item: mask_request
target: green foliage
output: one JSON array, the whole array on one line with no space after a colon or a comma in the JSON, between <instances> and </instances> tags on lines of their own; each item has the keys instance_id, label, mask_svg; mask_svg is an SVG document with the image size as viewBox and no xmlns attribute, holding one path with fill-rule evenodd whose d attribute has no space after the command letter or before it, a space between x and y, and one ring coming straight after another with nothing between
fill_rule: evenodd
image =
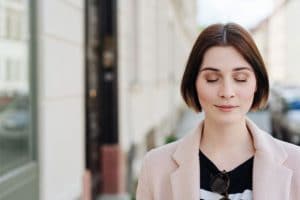
<instances>
[{"instance_id":1,"label":"green foliage","mask_svg":"<svg viewBox=\"0 0 300 200\"><path fill-rule=\"evenodd\" d=\"M173 142L177 140L178 139L175 135L171 134L171 135L166 136L165 140L165 144Z\"/></svg>"}]
</instances>

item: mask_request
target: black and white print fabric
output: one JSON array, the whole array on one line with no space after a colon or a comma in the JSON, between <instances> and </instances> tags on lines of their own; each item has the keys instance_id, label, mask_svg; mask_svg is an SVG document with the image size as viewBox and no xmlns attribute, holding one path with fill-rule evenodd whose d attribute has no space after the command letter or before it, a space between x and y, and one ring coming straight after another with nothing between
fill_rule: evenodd
<instances>
[{"instance_id":1,"label":"black and white print fabric","mask_svg":"<svg viewBox=\"0 0 300 200\"><path fill-rule=\"evenodd\" d=\"M253 163L254 157L251 157L246 161L227 173L230 180L230 184L228 190L228 198L231 200L253 200L252 195L252 179ZM221 172L214 164L211 160L200 151L199 150L200 173L200 200L218 200L222 199L222 195L212 191L210 185L211 177Z\"/></svg>"}]
</instances>

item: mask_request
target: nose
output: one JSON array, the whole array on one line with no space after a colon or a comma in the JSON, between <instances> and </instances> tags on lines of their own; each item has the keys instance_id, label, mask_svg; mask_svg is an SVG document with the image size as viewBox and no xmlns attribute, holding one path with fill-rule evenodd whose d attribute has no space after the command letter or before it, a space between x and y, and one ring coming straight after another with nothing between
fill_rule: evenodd
<instances>
[{"instance_id":1,"label":"nose","mask_svg":"<svg viewBox=\"0 0 300 200\"><path fill-rule=\"evenodd\" d=\"M234 87L232 83L229 82L231 81L223 81L223 82L220 86L219 92L219 96L224 99L229 99L234 97L235 96Z\"/></svg>"}]
</instances>

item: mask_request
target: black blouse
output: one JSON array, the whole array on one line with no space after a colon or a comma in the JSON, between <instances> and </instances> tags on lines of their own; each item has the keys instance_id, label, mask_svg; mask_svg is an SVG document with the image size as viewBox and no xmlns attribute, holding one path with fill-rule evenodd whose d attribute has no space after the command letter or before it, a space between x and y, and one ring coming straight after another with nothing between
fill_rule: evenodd
<instances>
[{"instance_id":1,"label":"black blouse","mask_svg":"<svg viewBox=\"0 0 300 200\"><path fill-rule=\"evenodd\" d=\"M253 163L254 157L251 157L246 161L238 166L234 169L226 173L229 180L228 194L230 200L252 200L252 179ZM213 190L211 186L212 184L212 180L216 175L221 173L221 172L208 157L207 157L199 150L200 174L200 192L201 200L221 200L223 195L219 194Z\"/></svg>"}]
</instances>

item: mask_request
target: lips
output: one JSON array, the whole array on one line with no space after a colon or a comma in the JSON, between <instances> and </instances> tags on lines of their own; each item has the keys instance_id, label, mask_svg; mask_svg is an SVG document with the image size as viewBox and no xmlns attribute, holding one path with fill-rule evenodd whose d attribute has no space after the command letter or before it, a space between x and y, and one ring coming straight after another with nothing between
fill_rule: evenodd
<instances>
[{"instance_id":1,"label":"lips","mask_svg":"<svg viewBox=\"0 0 300 200\"><path fill-rule=\"evenodd\" d=\"M218 109L224 112L229 112L233 110L239 106L227 105L215 105Z\"/></svg>"},{"instance_id":2,"label":"lips","mask_svg":"<svg viewBox=\"0 0 300 200\"><path fill-rule=\"evenodd\" d=\"M238 106L228 105L216 105L216 107L223 108L227 109L226 108L228 109L237 107Z\"/></svg>"}]
</instances>

